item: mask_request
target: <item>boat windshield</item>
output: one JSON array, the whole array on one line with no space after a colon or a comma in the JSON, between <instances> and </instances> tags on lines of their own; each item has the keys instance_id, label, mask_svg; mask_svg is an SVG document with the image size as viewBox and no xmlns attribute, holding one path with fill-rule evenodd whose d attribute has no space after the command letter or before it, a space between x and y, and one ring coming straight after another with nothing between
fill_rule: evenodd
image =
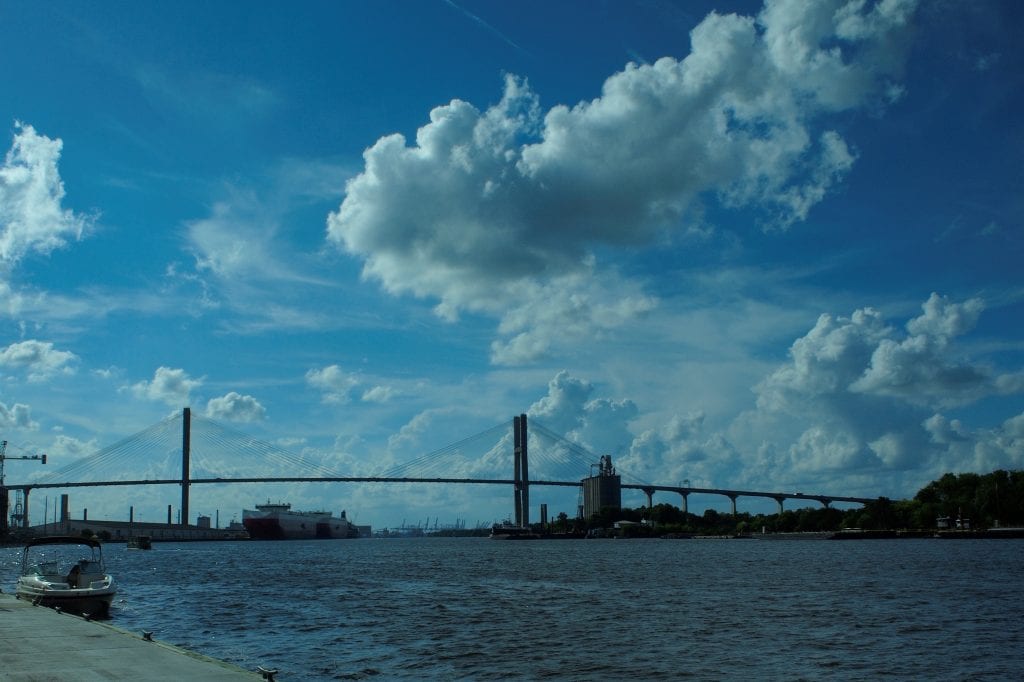
<instances>
[{"instance_id":1,"label":"boat windshield","mask_svg":"<svg viewBox=\"0 0 1024 682\"><path fill-rule=\"evenodd\" d=\"M26 548L22 568L23 575L66 576L76 565L81 573L93 574L104 572L102 558L96 548L91 548L85 545L71 545L53 544Z\"/></svg>"}]
</instances>

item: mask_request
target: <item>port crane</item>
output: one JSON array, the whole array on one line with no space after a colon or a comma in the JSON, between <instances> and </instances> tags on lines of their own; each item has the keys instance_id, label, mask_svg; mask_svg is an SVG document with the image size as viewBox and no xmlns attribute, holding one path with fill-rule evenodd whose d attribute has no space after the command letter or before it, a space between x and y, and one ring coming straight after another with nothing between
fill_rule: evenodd
<instances>
[{"instance_id":1,"label":"port crane","mask_svg":"<svg viewBox=\"0 0 1024 682\"><path fill-rule=\"evenodd\" d=\"M39 461L45 465L47 460L47 454L35 455L13 456L7 454L8 441L4 440L0 442L0 529L6 528L8 503L7 489L4 483L4 474L5 462L9 460L32 460ZM9 520L12 526L17 527L22 521L24 514L24 512L20 490Z\"/></svg>"}]
</instances>

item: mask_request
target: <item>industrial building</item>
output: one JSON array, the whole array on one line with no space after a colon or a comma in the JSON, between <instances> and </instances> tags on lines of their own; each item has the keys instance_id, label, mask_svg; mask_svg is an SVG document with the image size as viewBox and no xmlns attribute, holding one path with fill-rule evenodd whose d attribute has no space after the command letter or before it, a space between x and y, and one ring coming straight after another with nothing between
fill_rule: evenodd
<instances>
[{"instance_id":1,"label":"industrial building","mask_svg":"<svg viewBox=\"0 0 1024 682\"><path fill-rule=\"evenodd\" d=\"M597 475L588 477L582 480L582 490L583 500L582 519L587 520L598 514L603 508L621 509L621 477L615 473L610 454L600 457Z\"/></svg>"}]
</instances>

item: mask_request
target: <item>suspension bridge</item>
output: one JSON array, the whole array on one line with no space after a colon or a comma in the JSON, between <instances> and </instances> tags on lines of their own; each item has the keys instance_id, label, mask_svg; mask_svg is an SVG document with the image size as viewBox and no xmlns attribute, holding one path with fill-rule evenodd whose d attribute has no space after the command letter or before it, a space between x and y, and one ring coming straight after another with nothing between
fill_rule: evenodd
<instances>
[{"instance_id":1,"label":"suspension bridge","mask_svg":"<svg viewBox=\"0 0 1024 682\"><path fill-rule=\"evenodd\" d=\"M528 431L526 414L514 418L511 430L507 421L475 435L378 472L355 475L337 470L321 455L297 454L240 432L185 409L133 435L34 480L15 484L3 482L4 454L0 450L0 531L8 524L9 490L21 494L10 515L13 526L29 527L28 502L31 491L51 489L175 485L181 488L179 524L188 527L191 486L204 484L305 483L426 484L508 486L511 490L516 525L530 524L529 490L533 487L583 488L586 480L592 480L599 456L532 420ZM686 513L691 493L729 497L733 515L737 513L736 502L739 497L770 498L777 502L780 514L786 499L815 501L827 507L834 502L865 504L874 499L848 496L729 489L653 484L619 473L621 489L643 491L651 508L656 491L681 495L681 508ZM5 457L11 459L45 459L45 456ZM512 477L507 476L511 463Z\"/></svg>"}]
</instances>

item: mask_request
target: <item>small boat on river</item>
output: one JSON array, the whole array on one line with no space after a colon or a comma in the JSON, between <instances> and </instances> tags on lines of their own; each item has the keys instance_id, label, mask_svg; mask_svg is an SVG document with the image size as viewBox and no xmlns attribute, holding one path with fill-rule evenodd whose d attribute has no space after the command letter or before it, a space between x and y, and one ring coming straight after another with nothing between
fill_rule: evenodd
<instances>
[{"instance_id":1,"label":"small boat on river","mask_svg":"<svg viewBox=\"0 0 1024 682\"><path fill-rule=\"evenodd\" d=\"M113 577L107 573L103 560L101 543L96 539L68 536L52 536L29 540L24 549L21 570L16 589L16 597L36 604L94 617L106 617L109 613L109 607L116 593L116 586Z\"/></svg>"},{"instance_id":2,"label":"small boat on river","mask_svg":"<svg viewBox=\"0 0 1024 682\"><path fill-rule=\"evenodd\" d=\"M148 550L153 548L150 535L138 535L136 536L129 537L126 543L126 548L129 549Z\"/></svg>"},{"instance_id":3,"label":"small boat on river","mask_svg":"<svg viewBox=\"0 0 1024 682\"><path fill-rule=\"evenodd\" d=\"M517 526L507 521L503 523L497 523L493 525L489 536L491 539L510 540L517 540L538 539L540 536L527 527Z\"/></svg>"}]
</instances>

